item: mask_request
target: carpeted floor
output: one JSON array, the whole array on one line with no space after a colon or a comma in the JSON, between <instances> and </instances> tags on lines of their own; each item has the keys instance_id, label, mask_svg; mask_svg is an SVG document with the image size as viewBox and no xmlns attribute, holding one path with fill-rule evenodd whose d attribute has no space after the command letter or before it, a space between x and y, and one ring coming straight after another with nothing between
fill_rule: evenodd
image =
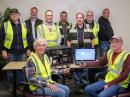
<instances>
[{"instance_id":1,"label":"carpeted floor","mask_svg":"<svg viewBox=\"0 0 130 97\"><path fill-rule=\"evenodd\" d=\"M0 97L13 97L11 93L8 91L8 89L6 81L0 81ZM80 93L81 94L73 92L76 90L74 90L75 88L72 83L72 81L69 81L69 84L67 81L67 83L69 86L71 91L70 92L70 97L87 97L83 92L82 94ZM16 96L21 97L22 97L22 93L20 91L16 91L19 93L17 93L18 95Z\"/></svg>"}]
</instances>

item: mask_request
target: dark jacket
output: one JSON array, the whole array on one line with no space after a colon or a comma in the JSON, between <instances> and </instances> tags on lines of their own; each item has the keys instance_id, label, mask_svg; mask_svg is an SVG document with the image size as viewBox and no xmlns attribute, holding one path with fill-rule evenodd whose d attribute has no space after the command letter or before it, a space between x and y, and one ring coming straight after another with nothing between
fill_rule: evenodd
<instances>
[{"instance_id":1,"label":"dark jacket","mask_svg":"<svg viewBox=\"0 0 130 97\"><path fill-rule=\"evenodd\" d=\"M59 27L61 35L62 35L61 41L61 45L66 45L67 46L68 37L70 30L72 27L72 23L66 22L65 26L64 24L63 26L62 24L59 20L59 23L56 23Z\"/></svg>"},{"instance_id":2,"label":"dark jacket","mask_svg":"<svg viewBox=\"0 0 130 97\"><path fill-rule=\"evenodd\" d=\"M8 49L4 47L4 43L6 35L5 33L4 24L2 27L0 31L0 48L1 52L3 50L5 50L9 53L18 53L16 54L20 53L19 54L25 53L27 49L31 49L30 41L31 37L30 39L30 33L27 32L27 39L28 47L26 48L23 47L22 32L21 22L20 24L19 22L16 26L13 22L11 22L13 31L13 41L12 42L11 47L12 48Z\"/></svg>"},{"instance_id":3,"label":"dark jacket","mask_svg":"<svg viewBox=\"0 0 130 97\"><path fill-rule=\"evenodd\" d=\"M32 26L31 19L26 20L25 22L27 29L31 36L31 45L33 45L33 41L34 41L32 31ZM35 34L37 39L37 29L36 31L37 26L43 23L43 21L39 19L37 19L35 23ZM33 46L31 47L33 50Z\"/></svg>"},{"instance_id":4,"label":"dark jacket","mask_svg":"<svg viewBox=\"0 0 130 97\"><path fill-rule=\"evenodd\" d=\"M99 40L104 41L109 41L112 36L114 35L113 30L111 26L111 24L108 19L106 19L102 16L101 16L98 21L100 26L100 30L98 34Z\"/></svg>"},{"instance_id":5,"label":"dark jacket","mask_svg":"<svg viewBox=\"0 0 130 97\"><path fill-rule=\"evenodd\" d=\"M72 43L72 47L77 48L92 48L92 42L86 42L88 41L85 42L86 39L92 41L92 40L94 37L93 33L91 32L87 32L85 31L86 27L85 23L82 28L78 27L78 25L74 25L76 26L70 30L69 39L68 37L69 41L73 42L71 41L76 40L78 40L78 43ZM73 32L73 30L76 30L76 32Z\"/></svg>"}]
</instances>

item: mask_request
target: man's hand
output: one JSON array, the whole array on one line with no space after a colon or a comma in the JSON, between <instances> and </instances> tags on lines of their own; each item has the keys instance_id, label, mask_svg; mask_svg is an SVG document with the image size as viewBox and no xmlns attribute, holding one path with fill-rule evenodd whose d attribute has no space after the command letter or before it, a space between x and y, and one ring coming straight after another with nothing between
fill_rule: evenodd
<instances>
[{"instance_id":1,"label":"man's hand","mask_svg":"<svg viewBox=\"0 0 130 97\"><path fill-rule=\"evenodd\" d=\"M51 83L47 84L47 86L52 90L50 91L54 92L58 91L58 87L54 84L49 84Z\"/></svg>"},{"instance_id":2,"label":"man's hand","mask_svg":"<svg viewBox=\"0 0 130 97\"><path fill-rule=\"evenodd\" d=\"M104 90L107 89L108 89L108 85L106 83L104 86Z\"/></svg>"},{"instance_id":3,"label":"man's hand","mask_svg":"<svg viewBox=\"0 0 130 97\"><path fill-rule=\"evenodd\" d=\"M66 68L65 70L64 68L64 73L66 74L70 73L70 68Z\"/></svg>"},{"instance_id":4,"label":"man's hand","mask_svg":"<svg viewBox=\"0 0 130 97\"><path fill-rule=\"evenodd\" d=\"M2 55L3 59L7 59L8 57L8 55L6 50L4 50L3 52L2 50Z\"/></svg>"},{"instance_id":5,"label":"man's hand","mask_svg":"<svg viewBox=\"0 0 130 97\"><path fill-rule=\"evenodd\" d=\"M82 63L81 61L80 66L84 68L85 66L86 68L86 64L83 62Z\"/></svg>"},{"instance_id":6,"label":"man's hand","mask_svg":"<svg viewBox=\"0 0 130 97\"><path fill-rule=\"evenodd\" d=\"M67 41L67 47L71 47L71 42Z\"/></svg>"}]
</instances>

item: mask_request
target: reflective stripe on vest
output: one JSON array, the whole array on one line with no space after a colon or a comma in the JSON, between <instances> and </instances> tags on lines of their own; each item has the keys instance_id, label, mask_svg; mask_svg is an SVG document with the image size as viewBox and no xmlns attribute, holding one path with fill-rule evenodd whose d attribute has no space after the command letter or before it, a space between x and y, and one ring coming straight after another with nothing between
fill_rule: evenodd
<instances>
[{"instance_id":1,"label":"reflective stripe on vest","mask_svg":"<svg viewBox=\"0 0 130 97\"><path fill-rule=\"evenodd\" d=\"M125 52L122 56L118 64L118 68L119 69L115 70L111 68L109 70L115 74L118 75L120 75L120 67L121 69L124 61L125 55L126 57L127 52Z\"/></svg>"},{"instance_id":2,"label":"reflective stripe on vest","mask_svg":"<svg viewBox=\"0 0 130 97\"><path fill-rule=\"evenodd\" d=\"M112 63L112 59L113 51L111 50L109 50L107 54L108 62L108 68L109 72L108 70L105 80L106 84L107 83L115 79L119 76L120 76L120 74L122 71L123 63L126 59L128 55L129 54L125 51L122 51L116 58L114 62L115 63ZM128 78L130 77L128 77L122 82L118 84L120 84L124 82L128 82ZM123 87L127 88L128 85L123 85Z\"/></svg>"},{"instance_id":3,"label":"reflective stripe on vest","mask_svg":"<svg viewBox=\"0 0 130 97\"><path fill-rule=\"evenodd\" d=\"M78 40L71 40L71 43L74 44L78 44Z\"/></svg>"},{"instance_id":4,"label":"reflective stripe on vest","mask_svg":"<svg viewBox=\"0 0 130 97\"><path fill-rule=\"evenodd\" d=\"M78 33L76 29L73 28L73 29L70 30L70 34L72 34L73 35L73 34L76 34L76 36L75 39L71 39L71 42L73 46L74 43L75 45L77 44L78 45ZM85 36L84 36L84 39L83 42L84 42L84 44L92 44L92 40L91 39L85 39ZM83 31L84 35L85 35L85 33L88 33L86 32L86 29L84 29L84 32ZM73 37L72 35L71 37ZM74 35L75 36L75 35Z\"/></svg>"},{"instance_id":5,"label":"reflective stripe on vest","mask_svg":"<svg viewBox=\"0 0 130 97\"><path fill-rule=\"evenodd\" d=\"M40 68L39 65L35 65L37 69L38 75L39 78L42 79L43 77L41 76L41 71L40 71ZM47 74L47 78L44 78L44 80L46 80L48 82L49 80L51 80L51 77L50 76L48 76L48 74ZM32 54L32 57L35 60L36 64L38 64L37 60L36 59L34 54ZM46 59L46 60L48 60ZM45 65L44 66L45 66ZM47 72L46 72L47 73Z\"/></svg>"},{"instance_id":6,"label":"reflective stripe on vest","mask_svg":"<svg viewBox=\"0 0 130 97\"><path fill-rule=\"evenodd\" d=\"M77 30L73 28L70 30L70 33L77 33Z\"/></svg>"},{"instance_id":7,"label":"reflective stripe on vest","mask_svg":"<svg viewBox=\"0 0 130 97\"><path fill-rule=\"evenodd\" d=\"M57 42L57 40L47 40L47 42Z\"/></svg>"},{"instance_id":8,"label":"reflective stripe on vest","mask_svg":"<svg viewBox=\"0 0 130 97\"><path fill-rule=\"evenodd\" d=\"M62 29L62 26L60 24L59 29Z\"/></svg>"},{"instance_id":9,"label":"reflective stripe on vest","mask_svg":"<svg viewBox=\"0 0 130 97\"><path fill-rule=\"evenodd\" d=\"M43 24L42 24L38 26L37 29L37 34L39 34L38 38L43 38L44 40L44 36L45 37L43 33L44 33L44 31Z\"/></svg>"},{"instance_id":10,"label":"reflective stripe on vest","mask_svg":"<svg viewBox=\"0 0 130 97\"><path fill-rule=\"evenodd\" d=\"M50 63L48 58L47 55L44 55L44 63L46 64L42 64L41 60L39 58L35 53L31 53L31 55L28 60L31 59L32 59L33 62L35 66L36 70L36 78L40 79L41 81L45 81L50 83L54 82L51 80L51 74ZM37 87L32 85L29 85L31 91L34 91Z\"/></svg>"},{"instance_id":11,"label":"reflective stripe on vest","mask_svg":"<svg viewBox=\"0 0 130 97\"><path fill-rule=\"evenodd\" d=\"M44 33L44 28L42 24L41 27L42 31L41 29L42 33ZM42 35L43 35L44 39L45 38L44 34L39 34Z\"/></svg>"},{"instance_id":12,"label":"reflective stripe on vest","mask_svg":"<svg viewBox=\"0 0 130 97\"><path fill-rule=\"evenodd\" d=\"M89 39L84 39L84 42L86 43L90 43L93 42Z\"/></svg>"},{"instance_id":13,"label":"reflective stripe on vest","mask_svg":"<svg viewBox=\"0 0 130 97\"><path fill-rule=\"evenodd\" d=\"M56 23L55 24L59 26L59 29L63 29L63 28L62 24ZM68 29L71 29L72 25L70 22L69 25L68 23L66 28Z\"/></svg>"},{"instance_id":14,"label":"reflective stripe on vest","mask_svg":"<svg viewBox=\"0 0 130 97\"><path fill-rule=\"evenodd\" d=\"M64 35L61 35L61 38L64 38Z\"/></svg>"},{"instance_id":15,"label":"reflective stripe on vest","mask_svg":"<svg viewBox=\"0 0 130 97\"><path fill-rule=\"evenodd\" d=\"M61 22L57 23L54 23L59 26L60 31L61 35L61 43L59 44L63 45L67 45L67 38L69 34L70 30L72 26L72 24L68 22L65 23L67 24L63 24Z\"/></svg>"},{"instance_id":16,"label":"reflective stripe on vest","mask_svg":"<svg viewBox=\"0 0 130 97\"><path fill-rule=\"evenodd\" d=\"M8 21L4 23L5 34L5 38L4 45L6 48L10 49L10 48L12 44L13 38L13 33L14 35L12 25L10 21ZM27 30L24 24L21 23L22 33L22 37L24 49L25 48L28 46L27 41Z\"/></svg>"}]
</instances>

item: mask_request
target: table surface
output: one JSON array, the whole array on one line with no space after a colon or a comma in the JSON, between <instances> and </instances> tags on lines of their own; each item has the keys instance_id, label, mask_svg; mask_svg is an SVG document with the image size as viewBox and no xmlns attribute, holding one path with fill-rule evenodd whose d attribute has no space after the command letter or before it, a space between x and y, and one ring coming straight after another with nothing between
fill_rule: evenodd
<instances>
[{"instance_id":1,"label":"table surface","mask_svg":"<svg viewBox=\"0 0 130 97\"><path fill-rule=\"evenodd\" d=\"M4 66L2 70L19 70L24 69L22 68L26 65L26 61L12 61L10 62L6 65Z\"/></svg>"},{"instance_id":2,"label":"table surface","mask_svg":"<svg viewBox=\"0 0 130 97\"><path fill-rule=\"evenodd\" d=\"M17 70L24 69L22 68L26 65L26 61L14 61L10 62L2 68L4 69L2 70ZM69 66L70 68L74 69L78 68L76 69L81 68L83 68L79 65L73 64L69 64L65 65L65 63L62 67L62 65L54 67L57 68L65 68ZM102 68L105 66L96 66L94 67L84 67L87 68Z\"/></svg>"},{"instance_id":3,"label":"table surface","mask_svg":"<svg viewBox=\"0 0 130 97\"><path fill-rule=\"evenodd\" d=\"M73 64L66 64L68 65L58 66L54 67L57 68L66 68L68 66L73 69L77 69L75 68L79 69L77 68L83 68L79 65ZM96 66L94 67L84 67L87 68L104 68L106 66Z\"/></svg>"}]
</instances>

